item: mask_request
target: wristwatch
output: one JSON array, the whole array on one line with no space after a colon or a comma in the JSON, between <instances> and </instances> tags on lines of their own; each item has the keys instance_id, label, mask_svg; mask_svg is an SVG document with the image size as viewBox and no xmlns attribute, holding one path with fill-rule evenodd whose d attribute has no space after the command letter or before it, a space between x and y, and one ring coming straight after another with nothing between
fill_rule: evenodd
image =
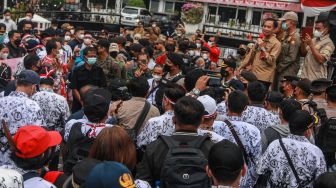
<instances>
[{"instance_id":1,"label":"wristwatch","mask_svg":"<svg viewBox=\"0 0 336 188\"><path fill-rule=\"evenodd\" d=\"M200 90L196 88L195 87L192 91L195 95L199 96L200 94Z\"/></svg>"}]
</instances>

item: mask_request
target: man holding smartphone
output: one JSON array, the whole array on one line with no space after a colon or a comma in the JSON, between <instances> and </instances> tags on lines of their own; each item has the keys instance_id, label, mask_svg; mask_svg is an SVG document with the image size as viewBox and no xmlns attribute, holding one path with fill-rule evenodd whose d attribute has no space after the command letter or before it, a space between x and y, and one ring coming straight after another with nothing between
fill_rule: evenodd
<instances>
[{"instance_id":1,"label":"man holding smartphone","mask_svg":"<svg viewBox=\"0 0 336 188\"><path fill-rule=\"evenodd\" d=\"M334 51L335 47L332 41L329 36L329 31L330 27L327 19L318 19L315 23L315 28L313 33L314 37L313 38L307 34L301 38L302 42L301 48L301 52L302 56L305 56L301 78L307 78L310 80L315 80L321 78L327 78L327 61L329 61L330 57Z\"/></svg>"}]
</instances>

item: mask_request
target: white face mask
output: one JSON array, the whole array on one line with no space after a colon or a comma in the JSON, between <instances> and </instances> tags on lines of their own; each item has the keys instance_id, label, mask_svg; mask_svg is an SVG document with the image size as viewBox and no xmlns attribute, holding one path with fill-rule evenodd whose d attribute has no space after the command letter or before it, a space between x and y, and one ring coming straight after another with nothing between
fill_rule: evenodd
<instances>
[{"instance_id":1,"label":"white face mask","mask_svg":"<svg viewBox=\"0 0 336 188\"><path fill-rule=\"evenodd\" d=\"M182 33L177 33L177 36L182 36Z\"/></svg>"},{"instance_id":2,"label":"white face mask","mask_svg":"<svg viewBox=\"0 0 336 188\"><path fill-rule=\"evenodd\" d=\"M11 18L11 16L6 16L4 17L6 20L10 20Z\"/></svg>"},{"instance_id":3,"label":"white face mask","mask_svg":"<svg viewBox=\"0 0 336 188\"><path fill-rule=\"evenodd\" d=\"M160 75L153 74L152 76L154 81L160 81L162 78L162 76Z\"/></svg>"},{"instance_id":4,"label":"white face mask","mask_svg":"<svg viewBox=\"0 0 336 188\"><path fill-rule=\"evenodd\" d=\"M197 43L196 46L197 48L201 48L201 44L199 43Z\"/></svg>"},{"instance_id":5,"label":"white face mask","mask_svg":"<svg viewBox=\"0 0 336 188\"><path fill-rule=\"evenodd\" d=\"M31 17L27 16L24 18L28 21L32 20L31 19Z\"/></svg>"},{"instance_id":6,"label":"white face mask","mask_svg":"<svg viewBox=\"0 0 336 188\"><path fill-rule=\"evenodd\" d=\"M212 42L210 41L208 41L208 45L211 46L212 46Z\"/></svg>"},{"instance_id":7,"label":"white face mask","mask_svg":"<svg viewBox=\"0 0 336 188\"><path fill-rule=\"evenodd\" d=\"M84 44L89 45L91 44L91 39L84 39Z\"/></svg>"},{"instance_id":8,"label":"white face mask","mask_svg":"<svg viewBox=\"0 0 336 188\"><path fill-rule=\"evenodd\" d=\"M4 60L7 59L8 55L8 53L0 53L0 58Z\"/></svg>"},{"instance_id":9,"label":"white face mask","mask_svg":"<svg viewBox=\"0 0 336 188\"><path fill-rule=\"evenodd\" d=\"M195 51L195 56L200 56L200 52L199 51Z\"/></svg>"},{"instance_id":10,"label":"white face mask","mask_svg":"<svg viewBox=\"0 0 336 188\"><path fill-rule=\"evenodd\" d=\"M195 55L195 51L193 50L191 50L187 53L189 53L189 56L194 56Z\"/></svg>"},{"instance_id":11,"label":"white face mask","mask_svg":"<svg viewBox=\"0 0 336 188\"><path fill-rule=\"evenodd\" d=\"M71 39L71 37L67 35L65 36L64 37L64 41L70 41Z\"/></svg>"},{"instance_id":12,"label":"white face mask","mask_svg":"<svg viewBox=\"0 0 336 188\"><path fill-rule=\"evenodd\" d=\"M71 29L70 32L72 35L76 32L75 31L74 29Z\"/></svg>"},{"instance_id":13,"label":"white face mask","mask_svg":"<svg viewBox=\"0 0 336 188\"><path fill-rule=\"evenodd\" d=\"M323 31L314 30L313 34L315 38L319 38L322 37L323 33Z\"/></svg>"},{"instance_id":14,"label":"white face mask","mask_svg":"<svg viewBox=\"0 0 336 188\"><path fill-rule=\"evenodd\" d=\"M156 27L156 24L152 24L152 27Z\"/></svg>"},{"instance_id":15,"label":"white face mask","mask_svg":"<svg viewBox=\"0 0 336 188\"><path fill-rule=\"evenodd\" d=\"M79 35L79 39L84 39L84 34L80 34L82 35Z\"/></svg>"},{"instance_id":16,"label":"white face mask","mask_svg":"<svg viewBox=\"0 0 336 188\"><path fill-rule=\"evenodd\" d=\"M202 54L202 58L205 60L209 59L208 58L208 54Z\"/></svg>"}]
</instances>

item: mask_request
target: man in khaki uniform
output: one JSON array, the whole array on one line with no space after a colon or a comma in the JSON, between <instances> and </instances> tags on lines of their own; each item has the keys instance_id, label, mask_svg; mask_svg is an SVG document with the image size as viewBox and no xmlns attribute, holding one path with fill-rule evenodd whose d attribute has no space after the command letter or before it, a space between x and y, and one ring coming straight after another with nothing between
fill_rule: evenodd
<instances>
[{"instance_id":1,"label":"man in khaki uniform","mask_svg":"<svg viewBox=\"0 0 336 188\"><path fill-rule=\"evenodd\" d=\"M299 31L297 29L298 15L294 12L288 12L279 20L282 20L281 28L285 31L284 39L282 40L281 47L281 52L277 60L276 72L274 82L274 89L277 90L279 86L279 81L283 79L285 75L286 76L297 76L300 66L300 56L299 52L300 48L300 44L301 44Z\"/></svg>"},{"instance_id":2,"label":"man in khaki uniform","mask_svg":"<svg viewBox=\"0 0 336 188\"><path fill-rule=\"evenodd\" d=\"M278 24L276 20L269 18L264 21L262 32L264 36L264 39L258 38L256 44L252 50L248 53L246 57L242 62L238 70L243 69L251 70L256 76L258 80L262 82L266 86L267 90L271 84L272 84L276 66L276 60L279 55L281 48L281 44L276 38L273 32L277 25Z\"/></svg>"},{"instance_id":3,"label":"man in khaki uniform","mask_svg":"<svg viewBox=\"0 0 336 188\"><path fill-rule=\"evenodd\" d=\"M332 41L329 36L329 30L330 28L327 20L317 20L315 23L314 38L312 39L309 35L303 36L301 48L301 53L305 58L301 78L307 78L310 80L315 80L321 78L327 78L327 61L329 61L330 57L334 51L335 47Z\"/></svg>"}]
</instances>

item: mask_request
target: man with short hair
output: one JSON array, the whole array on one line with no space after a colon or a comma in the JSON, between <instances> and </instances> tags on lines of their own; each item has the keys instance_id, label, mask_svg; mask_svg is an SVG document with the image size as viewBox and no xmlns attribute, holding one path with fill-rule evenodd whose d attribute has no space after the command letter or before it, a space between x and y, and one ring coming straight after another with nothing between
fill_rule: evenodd
<instances>
[{"instance_id":1,"label":"man with short hair","mask_svg":"<svg viewBox=\"0 0 336 188\"><path fill-rule=\"evenodd\" d=\"M233 59L226 59L222 61L220 72L223 79L222 82L223 82L222 85L229 85L232 79L238 80L235 75L236 63L237 62Z\"/></svg>"},{"instance_id":2,"label":"man with short hair","mask_svg":"<svg viewBox=\"0 0 336 188\"><path fill-rule=\"evenodd\" d=\"M7 42L5 41L9 39L6 37L8 37L6 31L6 25L4 23L0 23L0 44L3 44Z\"/></svg>"},{"instance_id":3,"label":"man with short hair","mask_svg":"<svg viewBox=\"0 0 336 188\"><path fill-rule=\"evenodd\" d=\"M260 175L264 175L268 176L267 187L312 187L313 182L318 178L318 176L326 171L326 164L324 156L321 150L316 146L310 143L308 139L312 136L315 118L306 111L299 110L293 113L289 121L289 127L290 133L287 138L282 138L271 143L258 161L257 172Z\"/></svg>"},{"instance_id":4,"label":"man with short hair","mask_svg":"<svg viewBox=\"0 0 336 188\"><path fill-rule=\"evenodd\" d=\"M275 140L281 138L287 137L290 132L289 130L288 123L293 113L302 108L300 103L297 101L293 99L285 99L285 100L281 102L279 107L280 111L279 114L281 121L281 123L277 125L273 125L268 127L263 131L261 135L262 141L262 147L263 151L265 151L269 145L271 143Z\"/></svg>"},{"instance_id":5,"label":"man with short hair","mask_svg":"<svg viewBox=\"0 0 336 188\"><path fill-rule=\"evenodd\" d=\"M6 26L6 31L7 33L13 30L17 30L17 26L15 22L11 19L11 11L8 9L4 11L3 14L3 19L0 20L0 23L4 23Z\"/></svg>"},{"instance_id":6,"label":"man with short hair","mask_svg":"<svg viewBox=\"0 0 336 188\"><path fill-rule=\"evenodd\" d=\"M311 85L311 81L306 78L304 78L297 82L294 92L294 95L293 95L296 100L301 103L303 109L309 111L313 110L309 107L309 106L307 102L310 101Z\"/></svg>"},{"instance_id":7,"label":"man with short hair","mask_svg":"<svg viewBox=\"0 0 336 188\"><path fill-rule=\"evenodd\" d=\"M18 75L16 82L16 90L12 92L7 96L0 99L0 121L3 121L7 123L10 132L13 136L19 127L27 125L38 125L45 126L44 120L43 113L39 105L33 100L29 99L36 91L37 86L40 84L40 78L37 73L31 70L24 70ZM4 136L3 129L0 130L1 135L0 149L1 147L0 158L0 165L9 164L13 164L9 157L10 157L9 144L7 140Z\"/></svg>"},{"instance_id":8,"label":"man with short hair","mask_svg":"<svg viewBox=\"0 0 336 188\"><path fill-rule=\"evenodd\" d=\"M135 78L131 80L127 86L132 96L132 98L131 99L127 101L123 101L122 105L119 109L116 117L119 122L119 125L124 128L129 129L133 129L137 120L140 115L142 111L146 101L146 97L149 89L149 86L146 78L142 77L138 77L140 78ZM155 106L151 105L149 110L142 125L141 125L139 131L143 128L145 124L150 118L159 116L160 115L159 111Z\"/></svg>"},{"instance_id":9,"label":"man with short hair","mask_svg":"<svg viewBox=\"0 0 336 188\"><path fill-rule=\"evenodd\" d=\"M83 43L84 36L84 32L85 32L83 27L79 26L77 28L76 26L75 33L75 38L68 43L68 44L71 48L73 51L76 45L77 46L79 44Z\"/></svg>"},{"instance_id":10,"label":"man with short hair","mask_svg":"<svg viewBox=\"0 0 336 188\"><path fill-rule=\"evenodd\" d=\"M24 53L24 49L20 47L21 41L21 34L20 32L16 30L13 30L8 33L9 41L7 44L9 51L8 59L17 58L18 58L22 57Z\"/></svg>"},{"instance_id":11,"label":"man with short hair","mask_svg":"<svg viewBox=\"0 0 336 188\"><path fill-rule=\"evenodd\" d=\"M327 106L327 102L325 98L325 93L327 88L332 85L332 80L329 80L325 78L320 78L322 79L313 80L311 83L311 91L313 95L313 101L317 104L317 108L326 108Z\"/></svg>"},{"instance_id":12,"label":"man with short hair","mask_svg":"<svg viewBox=\"0 0 336 188\"><path fill-rule=\"evenodd\" d=\"M282 94L278 92L274 91L271 91L267 93L266 98L264 104L264 108L270 112L272 112L274 114L279 115L278 113L278 109L280 105L280 104L283 100L284 99Z\"/></svg>"},{"instance_id":13,"label":"man with short hair","mask_svg":"<svg viewBox=\"0 0 336 188\"><path fill-rule=\"evenodd\" d=\"M94 85L100 87L106 87L106 81L104 73L102 69L96 65L97 57L97 51L95 48L91 47L87 47L84 51L84 64L79 67L73 71L73 74L71 80L70 87L73 91L73 95L74 99L72 108L72 112L75 112L81 109L82 105L82 99L79 93L79 90L84 86L89 84Z\"/></svg>"},{"instance_id":14,"label":"man with short hair","mask_svg":"<svg viewBox=\"0 0 336 188\"><path fill-rule=\"evenodd\" d=\"M159 64L156 64L153 69L152 72L152 78L148 79L148 83L150 87L149 90L148 96L147 97L147 101L154 105L156 104L156 91L159 89L164 72L163 71L163 66Z\"/></svg>"},{"instance_id":15,"label":"man with short hair","mask_svg":"<svg viewBox=\"0 0 336 188\"><path fill-rule=\"evenodd\" d=\"M335 48L334 44L329 35L330 31L330 26L327 19L318 19L315 23L314 38L312 39L307 33L306 36L302 36L301 54L305 57L305 61L303 64L303 68L301 76L303 78L307 78L310 80L315 80L321 78L327 78L327 61L329 61L331 56L334 52Z\"/></svg>"},{"instance_id":16,"label":"man with short hair","mask_svg":"<svg viewBox=\"0 0 336 188\"><path fill-rule=\"evenodd\" d=\"M121 71L120 67L113 59L109 54L109 52L110 44L108 40L104 39L100 39L97 44L98 57L97 62L97 66L101 67L103 69L107 84L108 86L112 81L113 79L117 78L121 78Z\"/></svg>"},{"instance_id":17,"label":"man with short hair","mask_svg":"<svg viewBox=\"0 0 336 188\"><path fill-rule=\"evenodd\" d=\"M283 79L284 76L296 76L300 68L300 56L299 52L300 48L300 44L301 44L299 31L297 29L298 17L295 12L287 12L279 20L283 21L281 27L286 33L284 38L281 44L281 51L279 56L277 60L276 70L274 84L274 89L277 90L279 82Z\"/></svg>"},{"instance_id":18,"label":"man with short hair","mask_svg":"<svg viewBox=\"0 0 336 188\"><path fill-rule=\"evenodd\" d=\"M204 108L202 104L194 98L190 97L181 97L176 103L174 108L174 112L173 121L175 125L175 131L171 137L175 141L181 144L184 143L188 143L199 138L197 130L202 120L202 117L204 113ZM160 138L148 145L145 152L141 162L137 165L137 173L136 175L137 179L145 180L153 186L154 186L155 181L161 179L161 170L163 166L163 162L166 157L167 153L169 149L165 142ZM213 144L209 139L206 139L201 145L199 149L203 152L206 159L210 149Z\"/></svg>"},{"instance_id":19,"label":"man with short hair","mask_svg":"<svg viewBox=\"0 0 336 188\"><path fill-rule=\"evenodd\" d=\"M246 174L247 168L244 162L244 158L242 153L239 147L235 144L227 140L220 141L222 142L214 144L210 150L209 155L209 161L206 170L208 175L213 181L212 187L239 187L241 180Z\"/></svg>"},{"instance_id":20,"label":"man with short hair","mask_svg":"<svg viewBox=\"0 0 336 188\"><path fill-rule=\"evenodd\" d=\"M284 76L282 80L280 80L280 82L279 91L284 94L285 98L293 98L295 88L296 84L300 79L299 77L295 76Z\"/></svg>"},{"instance_id":21,"label":"man with short hair","mask_svg":"<svg viewBox=\"0 0 336 188\"><path fill-rule=\"evenodd\" d=\"M276 60L281 50L281 44L274 35L274 30L278 24L276 20L269 18L264 20L262 32L264 36L264 39L258 38L256 44L252 50L248 53L246 57L242 62L239 69L243 69L245 68L249 69L257 76L258 80L262 82L268 90L269 87L273 81L273 78L276 67Z\"/></svg>"},{"instance_id":22,"label":"man with short hair","mask_svg":"<svg viewBox=\"0 0 336 188\"><path fill-rule=\"evenodd\" d=\"M329 86L326 90L326 95L327 107L325 108L327 115L328 118L335 117L336 117L336 85L331 85L333 86Z\"/></svg>"},{"instance_id":23,"label":"man with short hair","mask_svg":"<svg viewBox=\"0 0 336 188\"><path fill-rule=\"evenodd\" d=\"M219 59L220 53L221 53L219 48L218 48L216 44L217 44L217 40L216 37L213 36L208 39L208 43L204 43L204 47L205 46L211 49L210 53L210 57L209 55L210 60L216 63L217 64Z\"/></svg>"},{"instance_id":24,"label":"man with short hair","mask_svg":"<svg viewBox=\"0 0 336 188\"><path fill-rule=\"evenodd\" d=\"M228 120L228 119L223 122L214 124L213 128L214 132L231 141L232 142L237 143L244 154L244 160L248 167L247 175L242 178L241 183L241 187L253 187L257 180L257 176L255 170L256 166L256 162L262 153L260 132L257 127L251 124L238 120ZM228 97L227 103L228 109L228 116L233 118L231 119L240 119L244 110L245 110L248 104L248 99L246 95L241 91L236 90L230 93ZM241 143L242 145L238 144Z\"/></svg>"}]
</instances>

